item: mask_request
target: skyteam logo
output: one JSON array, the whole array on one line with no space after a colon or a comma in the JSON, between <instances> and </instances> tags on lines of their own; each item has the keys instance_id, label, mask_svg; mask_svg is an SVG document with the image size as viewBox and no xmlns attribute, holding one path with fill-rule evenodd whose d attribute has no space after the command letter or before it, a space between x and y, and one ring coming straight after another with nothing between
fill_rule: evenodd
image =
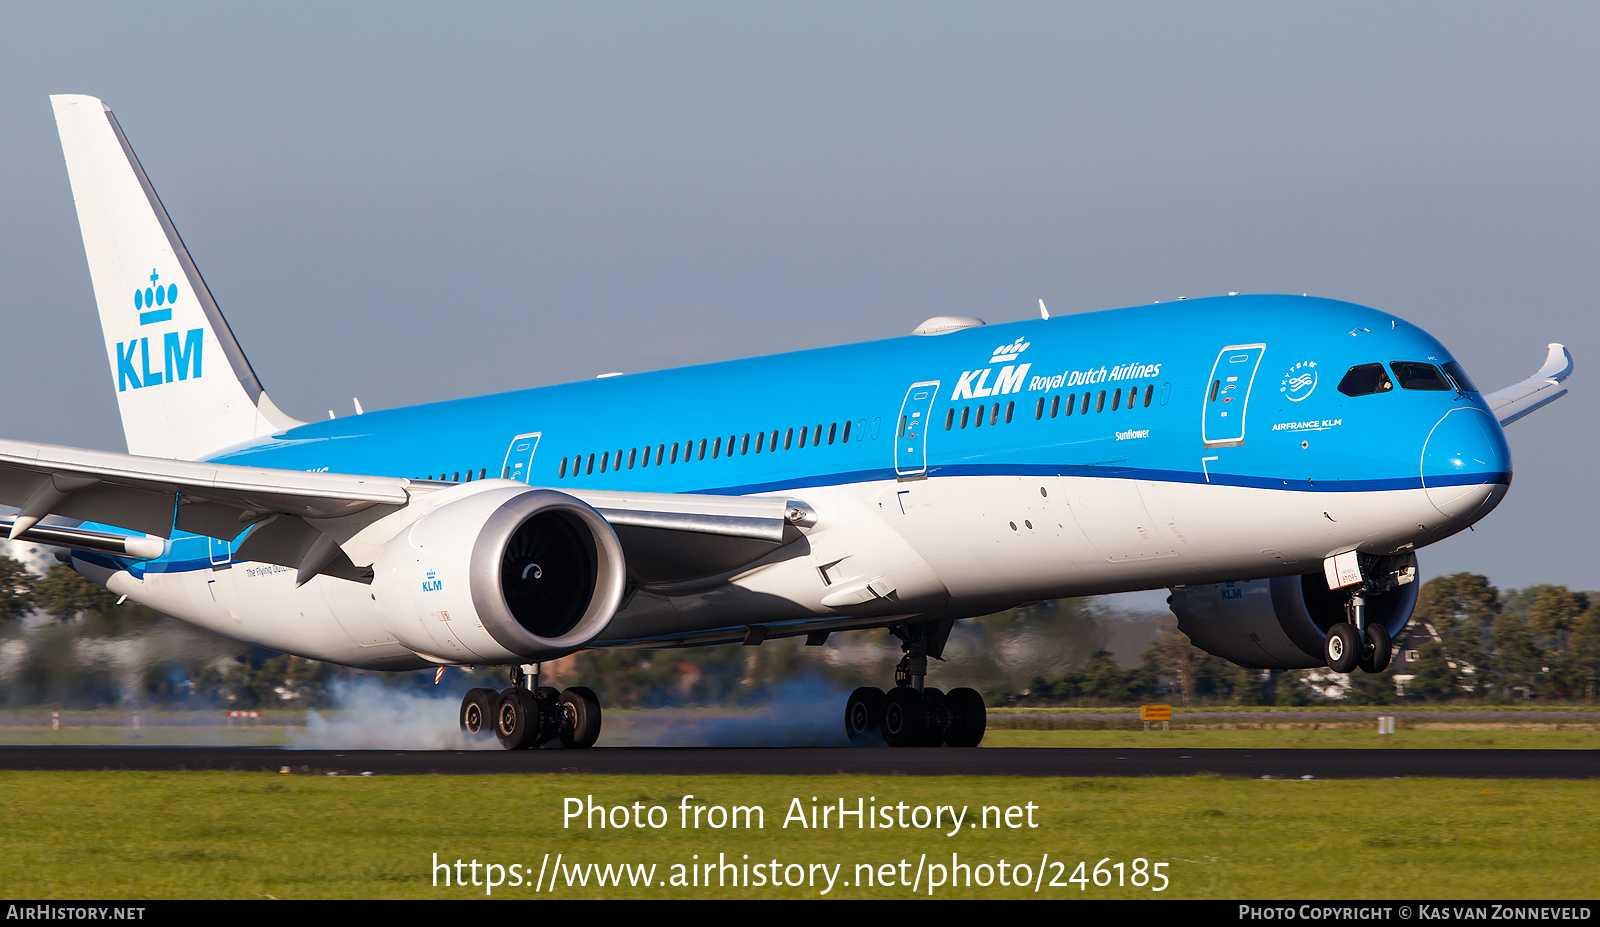
<instances>
[{"instance_id":1,"label":"skyteam logo","mask_svg":"<svg viewBox=\"0 0 1600 927\"><path fill-rule=\"evenodd\" d=\"M201 377L204 329L196 328L184 332L174 331L115 342L117 379L119 392ZM157 269L152 269L149 286L134 291L134 303L140 326L172 321L174 305L180 297L178 285L172 283L162 284ZM152 370L151 340L158 339L155 349L155 366Z\"/></svg>"},{"instance_id":2,"label":"skyteam logo","mask_svg":"<svg viewBox=\"0 0 1600 927\"><path fill-rule=\"evenodd\" d=\"M1284 376L1280 384L1280 392L1293 402L1303 401L1311 395L1318 381L1315 361L1302 361L1293 366Z\"/></svg>"},{"instance_id":3,"label":"skyteam logo","mask_svg":"<svg viewBox=\"0 0 1600 927\"><path fill-rule=\"evenodd\" d=\"M1003 395L1022 391L1030 364L1015 365L1009 364L1030 346L1020 337L1013 343L1000 346L994 352L988 364L1007 363L998 372L994 386L986 385L993 368L992 366L962 373L951 396L952 401Z\"/></svg>"},{"instance_id":4,"label":"skyteam logo","mask_svg":"<svg viewBox=\"0 0 1600 927\"><path fill-rule=\"evenodd\" d=\"M176 284L159 285L159 273L154 268L150 276L151 285L141 290L136 288L134 295L134 302L141 326L170 320L172 315L171 307L178 299L178 288Z\"/></svg>"}]
</instances>

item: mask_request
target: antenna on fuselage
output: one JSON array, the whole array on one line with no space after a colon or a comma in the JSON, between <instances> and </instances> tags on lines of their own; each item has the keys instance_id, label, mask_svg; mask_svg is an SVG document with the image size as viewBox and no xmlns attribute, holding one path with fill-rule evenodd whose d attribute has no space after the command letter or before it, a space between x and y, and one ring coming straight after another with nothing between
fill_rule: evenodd
<instances>
[{"instance_id":1,"label":"antenna on fuselage","mask_svg":"<svg viewBox=\"0 0 1600 927\"><path fill-rule=\"evenodd\" d=\"M1041 318L1045 320L1049 319L1050 315L1042 298L1038 300Z\"/></svg>"}]
</instances>

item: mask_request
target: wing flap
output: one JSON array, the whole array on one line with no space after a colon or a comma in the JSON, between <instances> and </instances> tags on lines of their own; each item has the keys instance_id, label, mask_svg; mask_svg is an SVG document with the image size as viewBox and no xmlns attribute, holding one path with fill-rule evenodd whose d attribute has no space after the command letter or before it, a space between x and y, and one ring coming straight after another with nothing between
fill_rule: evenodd
<instances>
[{"instance_id":1,"label":"wing flap","mask_svg":"<svg viewBox=\"0 0 1600 927\"><path fill-rule=\"evenodd\" d=\"M43 517L54 515L123 528L166 539L175 530L232 541L254 526L235 551L236 558L296 567L303 581L319 573L364 580L380 545L429 508L410 508L416 498L447 487L398 478L272 469L147 457L0 439L0 504L18 506L20 514L0 531L27 538ZM596 508L615 528L627 558L631 582L642 585L678 583L730 572L753 563L800 536L800 530L815 524L815 516L805 504L779 497L751 497L577 490L570 493ZM115 553L119 542L84 537L81 544L37 540Z\"/></svg>"},{"instance_id":2,"label":"wing flap","mask_svg":"<svg viewBox=\"0 0 1600 927\"><path fill-rule=\"evenodd\" d=\"M595 508L613 527L624 550L630 583L645 586L659 586L688 582L728 573L750 566L799 536L800 529L816 523L813 513L805 504L779 497L737 497L687 494L629 493L578 490L571 493Z\"/></svg>"},{"instance_id":3,"label":"wing flap","mask_svg":"<svg viewBox=\"0 0 1600 927\"><path fill-rule=\"evenodd\" d=\"M402 507L410 500L409 479L271 469L146 457L0 439L0 502L23 510L18 520L30 525L48 513L107 524L168 538L174 528L231 540L255 520L271 514L329 518L350 515L375 505Z\"/></svg>"}]
</instances>

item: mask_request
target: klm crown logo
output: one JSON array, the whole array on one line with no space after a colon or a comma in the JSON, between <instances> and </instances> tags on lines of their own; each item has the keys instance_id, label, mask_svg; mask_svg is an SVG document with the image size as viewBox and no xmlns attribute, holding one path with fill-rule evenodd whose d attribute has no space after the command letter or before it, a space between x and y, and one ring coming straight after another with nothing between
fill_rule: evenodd
<instances>
[{"instance_id":1,"label":"klm crown logo","mask_svg":"<svg viewBox=\"0 0 1600 927\"><path fill-rule=\"evenodd\" d=\"M116 371L119 392L200 378L202 374L202 357L205 329L197 328L184 331L157 332L115 343ZM161 284L158 270L152 269L149 286L134 291L134 303L141 327L172 320L172 308L179 296L177 284ZM150 342L153 338L157 343L153 349Z\"/></svg>"},{"instance_id":2,"label":"klm crown logo","mask_svg":"<svg viewBox=\"0 0 1600 927\"><path fill-rule=\"evenodd\" d=\"M426 577L422 585L423 591L438 591L442 589L442 580L436 579L436 573L433 569L426 572Z\"/></svg>"},{"instance_id":3,"label":"klm crown logo","mask_svg":"<svg viewBox=\"0 0 1600 927\"><path fill-rule=\"evenodd\" d=\"M994 352L989 363L993 364L1012 361L1030 346L1031 342L1025 342L1023 337L1019 337L1013 344L999 346Z\"/></svg>"},{"instance_id":4,"label":"klm crown logo","mask_svg":"<svg viewBox=\"0 0 1600 927\"><path fill-rule=\"evenodd\" d=\"M145 325L169 321L172 315L171 305L178 299L178 288L176 284L158 285L159 275L153 268L150 278L151 286L136 290L134 294L134 305L139 314L140 325Z\"/></svg>"}]
</instances>

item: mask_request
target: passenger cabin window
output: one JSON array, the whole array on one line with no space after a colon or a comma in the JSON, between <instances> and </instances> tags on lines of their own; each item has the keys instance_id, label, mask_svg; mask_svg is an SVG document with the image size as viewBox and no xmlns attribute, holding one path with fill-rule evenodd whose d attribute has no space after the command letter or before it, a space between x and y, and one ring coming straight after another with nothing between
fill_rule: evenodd
<instances>
[{"instance_id":1,"label":"passenger cabin window","mask_svg":"<svg viewBox=\"0 0 1600 927\"><path fill-rule=\"evenodd\" d=\"M1438 368L1430 364L1418 362L1392 362L1391 366L1402 389L1428 391L1452 391L1453 388Z\"/></svg>"},{"instance_id":2,"label":"passenger cabin window","mask_svg":"<svg viewBox=\"0 0 1600 927\"><path fill-rule=\"evenodd\" d=\"M1382 364L1373 363L1352 367L1345 375L1338 387L1339 391L1347 396L1354 397L1390 391L1393 386Z\"/></svg>"}]
</instances>

